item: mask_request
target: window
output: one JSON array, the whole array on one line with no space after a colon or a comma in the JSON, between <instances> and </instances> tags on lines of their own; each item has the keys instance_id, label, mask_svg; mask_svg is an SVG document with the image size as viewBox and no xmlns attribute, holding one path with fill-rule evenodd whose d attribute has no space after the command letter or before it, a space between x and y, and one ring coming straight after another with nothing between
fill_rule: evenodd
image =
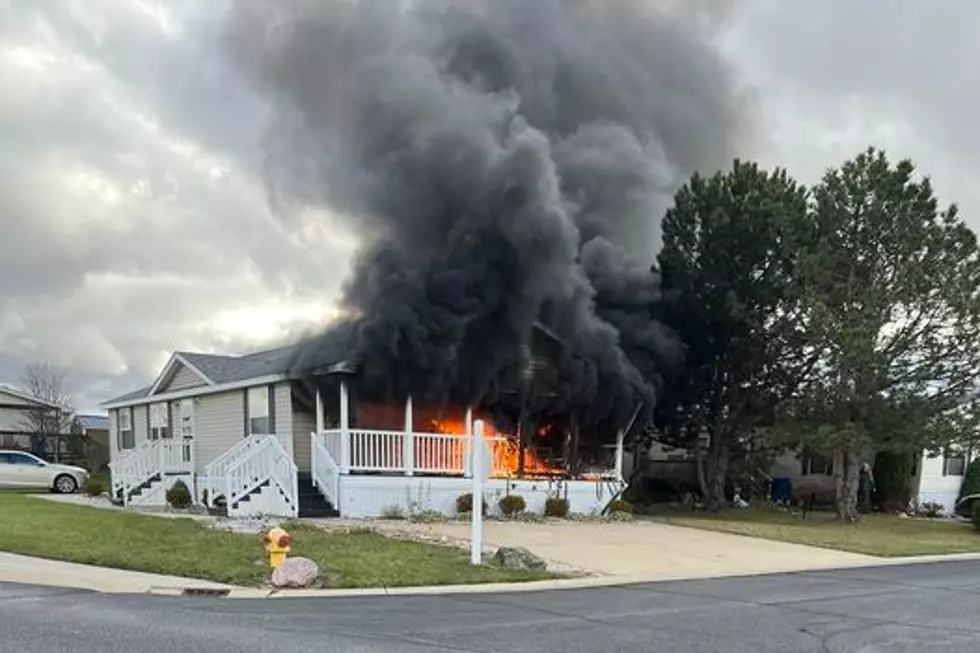
<instances>
[{"instance_id":1,"label":"window","mask_svg":"<svg viewBox=\"0 0 980 653\"><path fill-rule=\"evenodd\" d=\"M271 433L270 404L270 394L268 386L249 388L247 392L247 421L248 435L266 435Z\"/></svg>"},{"instance_id":2,"label":"window","mask_svg":"<svg viewBox=\"0 0 980 653\"><path fill-rule=\"evenodd\" d=\"M135 447L135 441L132 423L132 408L125 408L118 411L118 438L117 442L119 450L131 449Z\"/></svg>"},{"instance_id":3,"label":"window","mask_svg":"<svg viewBox=\"0 0 980 653\"><path fill-rule=\"evenodd\" d=\"M829 476L833 475L833 461L828 457L812 450L805 450L801 459L801 474L805 476L810 475L824 475Z\"/></svg>"},{"instance_id":4,"label":"window","mask_svg":"<svg viewBox=\"0 0 980 653\"><path fill-rule=\"evenodd\" d=\"M7 463L20 466L41 467L45 465L45 462L31 455L24 453L9 452L5 454Z\"/></svg>"},{"instance_id":5,"label":"window","mask_svg":"<svg viewBox=\"0 0 980 653\"><path fill-rule=\"evenodd\" d=\"M964 451L960 449L951 449L944 451L943 466L943 476L964 476L966 469L966 455Z\"/></svg>"},{"instance_id":6,"label":"window","mask_svg":"<svg viewBox=\"0 0 980 653\"><path fill-rule=\"evenodd\" d=\"M182 438L189 438L193 437L193 400L189 399L185 399L180 402L180 422L179 427Z\"/></svg>"},{"instance_id":7,"label":"window","mask_svg":"<svg viewBox=\"0 0 980 653\"><path fill-rule=\"evenodd\" d=\"M168 407L165 403L150 404L150 427L149 440L156 440L170 437Z\"/></svg>"}]
</instances>

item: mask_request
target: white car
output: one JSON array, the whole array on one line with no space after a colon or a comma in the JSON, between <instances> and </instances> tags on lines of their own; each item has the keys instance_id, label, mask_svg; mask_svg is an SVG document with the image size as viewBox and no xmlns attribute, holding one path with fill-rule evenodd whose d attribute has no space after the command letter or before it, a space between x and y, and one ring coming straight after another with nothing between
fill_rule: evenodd
<instances>
[{"instance_id":1,"label":"white car","mask_svg":"<svg viewBox=\"0 0 980 653\"><path fill-rule=\"evenodd\" d=\"M66 494L73 493L88 483L89 471L79 467L49 463L27 452L10 450L0 450L0 489L44 489Z\"/></svg>"}]
</instances>

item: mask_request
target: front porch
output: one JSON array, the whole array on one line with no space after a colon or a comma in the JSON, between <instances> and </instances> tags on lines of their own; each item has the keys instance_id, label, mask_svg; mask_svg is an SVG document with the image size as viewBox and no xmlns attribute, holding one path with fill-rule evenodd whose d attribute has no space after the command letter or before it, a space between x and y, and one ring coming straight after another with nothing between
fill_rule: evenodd
<instances>
[{"instance_id":1,"label":"front porch","mask_svg":"<svg viewBox=\"0 0 980 653\"><path fill-rule=\"evenodd\" d=\"M592 465L574 475L565 466L529 445L524 439L499 433L487 424L475 419L473 408L467 408L461 420L447 420L442 431L418 431L412 397L406 399L403 411L403 429L360 428L351 424L350 398L346 381L340 381L336 406L336 423L328 429L325 425L327 415L320 389L316 393L316 429L311 435L311 477L314 485L344 518L375 518L389 510L410 513L430 510L453 516L457 497L470 491L473 474L482 473L488 506L493 511L500 496L513 493L523 496L529 510L541 513L547 498L557 496L568 500L572 511L586 514L600 511L623 490L623 431L618 432L616 444L605 448L609 465ZM473 453L476 446L483 447L482 470L473 469Z\"/></svg>"}]
</instances>

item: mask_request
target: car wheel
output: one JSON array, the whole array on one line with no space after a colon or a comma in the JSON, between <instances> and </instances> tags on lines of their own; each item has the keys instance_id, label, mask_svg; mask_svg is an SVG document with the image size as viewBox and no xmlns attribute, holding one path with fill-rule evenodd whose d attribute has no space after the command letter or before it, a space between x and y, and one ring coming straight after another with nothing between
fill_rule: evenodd
<instances>
[{"instance_id":1,"label":"car wheel","mask_svg":"<svg viewBox=\"0 0 980 653\"><path fill-rule=\"evenodd\" d=\"M71 475L60 475L55 480L54 486L57 492L63 494L71 494L75 492L77 488L77 482Z\"/></svg>"}]
</instances>

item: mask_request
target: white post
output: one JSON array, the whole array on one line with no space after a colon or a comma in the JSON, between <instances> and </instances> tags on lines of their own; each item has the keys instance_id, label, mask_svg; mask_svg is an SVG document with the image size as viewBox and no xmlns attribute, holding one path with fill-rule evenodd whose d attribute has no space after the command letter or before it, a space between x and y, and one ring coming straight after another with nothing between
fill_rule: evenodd
<instances>
[{"instance_id":1,"label":"white post","mask_svg":"<svg viewBox=\"0 0 980 653\"><path fill-rule=\"evenodd\" d=\"M625 435L624 431L621 429L617 434L615 461L615 469L616 479L621 483L624 481L623 474L624 439Z\"/></svg>"},{"instance_id":2,"label":"white post","mask_svg":"<svg viewBox=\"0 0 980 653\"><path fill-rule=\"evenodd\" d=\"M472 408L467 406L464 423L465 425L464 450L463 455L464 477L471 477L473 472L472 462L471 458L473 449L472 444L473 429Z\"/></svg>"},{"instance_id":3,"label":"white post","mask_svg":"<svg viewBox=\"0 0 980 653\"><path fill-rule=\"evenodd\" d=\"M413 426L413 407L411 394L406 398L405 413L404 432L402 444L402 450L404 473L407 476L414 476L414 449Z\"/></svg>"},{"instance_id":4,"label":"white post","mask_svg":"<svg viewBox=\"0 0 980 653\"><path fill-rule=\"evenodd\" d=\"M324 414L322 398L319 388L317 388L316 395L316 415L315 419L316 429L316 437L323 437L324 427Z\"/></svg>"},{"instance_id":5,"label":"white post","mask_svg":"<svg viewBox=\"0 0 980 653\"><path fill-rule=\"evenodd\" d=\"M471 529L471 565L482 565L483 507L483 439L484 425L482 420L477 420L474 425L472 441L472 494Z\"/></svg>"},{"instance_id":6,"label":"white post","mask_svg":"<svg viewBox=\"0 0 980 653\"><path fill-rule=\"evenodd\" d=\"M350 439L349 422L349 397L346 382L341 381L340 388L340 429L341 433L340 450L340 466L342 474L348 474L350 470L349 439Z\"/></svg>"}]
</instances>

